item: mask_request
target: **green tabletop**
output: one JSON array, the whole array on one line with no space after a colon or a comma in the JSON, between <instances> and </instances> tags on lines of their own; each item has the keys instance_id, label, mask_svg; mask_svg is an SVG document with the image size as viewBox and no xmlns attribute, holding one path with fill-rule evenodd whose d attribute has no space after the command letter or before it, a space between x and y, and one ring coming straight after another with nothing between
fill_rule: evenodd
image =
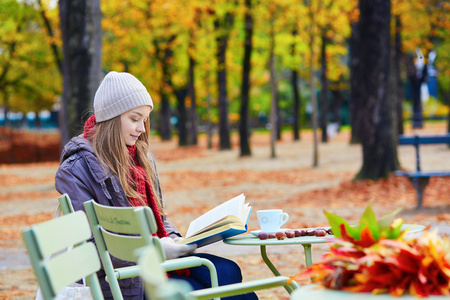
<instances>
[{"instance_id":1,"label":"green tabletop","mask_svg":"<svg viewBox=\"0 0 450 300\"><path fill-rule=\"evenodd\" d=\"M354 293L350 292L327 289L321 286L314 284L310 284L301 287L292 292L290 296L290 300L303 300L307 299L320 300L358 300L362 299L385 300L401 299L408 300L418 300L419 298L409 295L404 295L400 298L392 296L388 294L373 295L369 293ZM436 299L443 300L444 298L448 298L448 296L430 296L422 299Z\"/></svg>"},{"instance_id":2,"label":"green tabletop","mask_svg":"<svg viewBox=\"0 0 450 300\"><path fill-rule=\"evenodd\" d=\"M329 239L335 237L332 235L327 235L323 237L309 236L303 236L291 238L286 238L283 240L279 240L275 238L261 240L256 236L250 233L246 233L233 237L223 240L226 244L237 245L249 246L272 245L276 245L315 244L325 243ZM408 229L408 233L416 233L422 231L425 227L424 225L410 224L403 224L401 228L403 230Z\"/></svg>"},{"instance_id":3,"label":"green tabletop","mask_svg":"<svg viewBox=\"0 0 450 300\"><path fill-rule=\"evenodd\" d=\"M335 236L329 235L324 237L308 236L303 236L291 238L286 238L283 240L279 240L275 238L268 239L264 240L261 240L252 234L244 234L236 236L227 239L223 241L228 244L235 245L253 246L258 245L279 245L310 244L314 244L325 243L327 239Z\"/></svg>"}]
</instances>

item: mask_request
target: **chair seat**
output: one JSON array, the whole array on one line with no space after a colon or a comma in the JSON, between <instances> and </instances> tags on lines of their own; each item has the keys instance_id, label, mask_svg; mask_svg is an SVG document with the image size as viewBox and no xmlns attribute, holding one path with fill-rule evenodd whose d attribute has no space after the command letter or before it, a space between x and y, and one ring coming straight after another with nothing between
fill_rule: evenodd
<instances>
[{"instance_id":1,"label":"chair seat","mask_svg":"<svg viewBox=\"0 0 450 300\"><path fill-rule=\"evenodd\" d=\"M246 294L254 291L276 287L279 287L288 285L297 287L297 284L289 279L289 277L281 276L272 277L263 279L220 286L191 291L192 289L185 281L168 278L161 263L161 258L153 245L148 245L139 255L139 264L141 267L141 277L144 281L146 294L149 298L157 300L174 300L191 299L199 300L225 297L229 296Z\"/></svg>"},{"instance_id":2,"label":"chair seat","mask_svg":"<svg viewBox=\"0 0 450 300\"><path fill-rule=\"evenodd\" d=\"M239 294L243 294L259 290L271 288L285 285L289 278L284 276L273 277L246 282L245 282L210 288L203 290L198 290L190 292L189 296L199 300L204 299L209 299L217 297L225 297L234 295Z\"/></svg>"}]
</instances>

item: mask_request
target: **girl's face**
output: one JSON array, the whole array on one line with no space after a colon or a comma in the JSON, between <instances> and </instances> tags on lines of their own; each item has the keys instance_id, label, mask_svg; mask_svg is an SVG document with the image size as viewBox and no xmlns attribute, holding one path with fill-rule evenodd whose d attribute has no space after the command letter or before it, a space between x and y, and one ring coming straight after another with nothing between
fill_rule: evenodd
<instances>
[{"instance_id":1,"label":"girl's face","mask_svg":"<svg viewBox=\"0 0 450 300\"><path fill-rule=\"evenodd\" d=\"M135 108L124 113L120 116L121 128L121 133L126 145L131 146L135 145L136 142L141 134L145 133L145 127L144 125L148 120L151 109L151 106L141 106L136 108Z\"/></svg>"}]
</instances>

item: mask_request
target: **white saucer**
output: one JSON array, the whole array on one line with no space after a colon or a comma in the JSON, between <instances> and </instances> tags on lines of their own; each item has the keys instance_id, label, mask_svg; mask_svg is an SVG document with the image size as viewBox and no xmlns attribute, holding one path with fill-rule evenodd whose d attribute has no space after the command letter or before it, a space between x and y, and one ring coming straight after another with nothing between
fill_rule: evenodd
<instances>
[{"instance_id":1,"label":"white saucer","mask_svg":"<svg viewBox=\"0 0 450 300\"><path fill-rule=\"evenodd\" d=\"M274 233L282 231L283 232L287 230L291 230L287 228L280 228L280 229L276 231L268 232L266 233ZM250 231L250 233L256 236L258 236L258 234L262 231L260 230L252 230L254 231Z\"/></svg>"}]
</instances>

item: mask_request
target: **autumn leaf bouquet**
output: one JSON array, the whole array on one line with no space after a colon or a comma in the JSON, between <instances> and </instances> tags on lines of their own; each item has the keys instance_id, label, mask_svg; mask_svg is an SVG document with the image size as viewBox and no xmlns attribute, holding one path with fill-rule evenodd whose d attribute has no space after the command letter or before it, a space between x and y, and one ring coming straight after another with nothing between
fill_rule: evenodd
<instances>
[{"instance_id":1,"label":"autumn leaf bouquet","mask_svg":"<svg viewBox=\"0 0 450 300\"><path fill-rule=\"evenodd\" d=\"M407 230L402 230L403 219L394 219L396 211L377 220L371 207L369 204L363 214L358 225L352 226L341 217L328 212L324 212L335 236L330 242L330 251L324 255L321 262L312 266L291 278L300 281L310 280L314 283L319 283L328 288L352 292L369 292L373 294L389 293L393 296L400 296L406 293L419 297L426 297L430 295L449 295L450 283L450 242L448 238L439 237L437 233L425 231L419 238L407 238Z\"/></svg>"}]
</instances>

